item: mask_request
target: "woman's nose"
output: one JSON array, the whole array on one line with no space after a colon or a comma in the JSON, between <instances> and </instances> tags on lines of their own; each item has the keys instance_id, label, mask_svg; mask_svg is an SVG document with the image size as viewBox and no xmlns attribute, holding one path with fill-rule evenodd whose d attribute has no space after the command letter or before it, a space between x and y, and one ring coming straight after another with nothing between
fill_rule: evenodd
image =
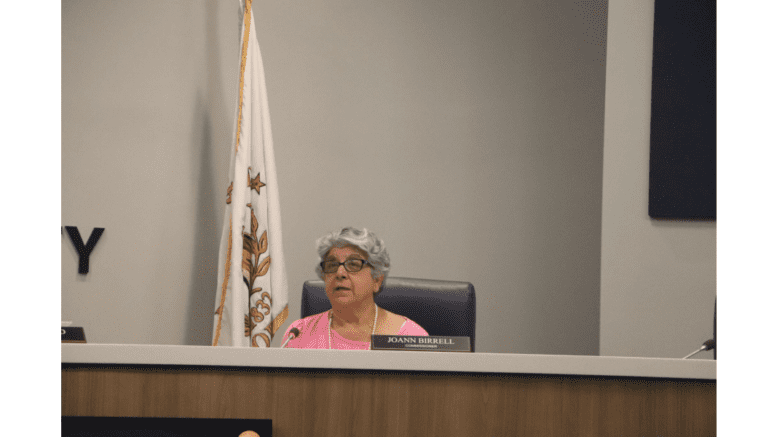
<instances>
[{"instance_id":1,"label":"woman's nose","mask_svg":"<svg viewBox=\"0 0 777 437\"><path fill-rule=\"evenodd\" d=\"M347 272L343 264L339 265L337 270L336 273L336 277L340 278L344 278L347 276Z\"/></svg>"}]
</instances>

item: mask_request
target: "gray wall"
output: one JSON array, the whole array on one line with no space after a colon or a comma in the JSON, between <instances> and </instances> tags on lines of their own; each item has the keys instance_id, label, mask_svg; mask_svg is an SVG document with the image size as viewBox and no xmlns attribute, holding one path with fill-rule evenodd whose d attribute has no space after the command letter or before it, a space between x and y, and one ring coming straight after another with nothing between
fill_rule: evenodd
<instances>
[{"instance_id":1,"label":"gray wall","mask_svg":"<svg viewBox=\"0 0 777 437\"><path fill-rule=\"evenodd\" d=\"M653 1L625 0L611 3L609 9L603 176L600 355L680 358L695 350L713 335L713 315L716 291L716 224L712 222L653 221L647 215L653 21ZM694 358L713 358L712 352L704 352Z\"/></svg>"},{"instance_id":2,"label":"gray wall","mask_svg":"<svg viewBox=\"0 0 777 437\"><path fill-rule=\"evenodd\" d=\"M65 232L62 238L62 318L84 326L90 343L207 344L215 289L218 239L223 212L222 186L229 168L225 143L231 135L236 82L234 41L237 16L236 4L225 5L214 2L128 1L63 1L62 14L62 226L78 226L85 241L94 226L107 228L91 256L89 275L77 274L78 256Z\"/></svg>"},{"instance_id":3,"label":"gray wall","mask_svg":"<svg viewBox=\"0 0 777 437\"><path fill-rule=\"evenodd\" d=\"M497 1L396 2L354 1L323 4L263 2L256 4L259 38L265 62L279 173L292 308L296 310L302 281L314 277L314 240L324 233L347 224L372 228L386 241L392 257L392 275L470 281L478 294L478 343L480 351L586 354L597 354L601 179L601 144L603 132L604 69L596 47L584 42L589 22L571 1L562 3ZM365 185L347 193L344 188L355 183Z\"/></svg>"},{"instance_id":4,"label":"gray wall","mask_svg":"<svg viewBox=\"0 0 777 437\"><path fill-rule=\"evenodd\" d=\"M328 2L322 5L254 1L256 24L264 57L280 187L292 319L297 318L302 281L313 278L315 238L342 225L366 226L384 237L393 258L392 275L470 281L478 289L478 351L563 354L598 354L600 346L599 281L609 279L599 262L613 264L601 249L609 236L602 234L602 161L605 126L604 11L574 2ZM85 326L91 343L209 344L216 287L217 257L236 100L240 12L236 1L132 1L119 3L81 0L62 3L62 225L77 225L86 239L93 226L107 228L92 256L90 274L77 275L77 254L65 235L62 239L62 318ZM625 323L602 323L602 339L620 334ZM617 304L625 308L640 301L635 298ZM669 356L660 348L654 356ZM602 312L612 307L601 301Z\"/></svg>"}]
</instances>

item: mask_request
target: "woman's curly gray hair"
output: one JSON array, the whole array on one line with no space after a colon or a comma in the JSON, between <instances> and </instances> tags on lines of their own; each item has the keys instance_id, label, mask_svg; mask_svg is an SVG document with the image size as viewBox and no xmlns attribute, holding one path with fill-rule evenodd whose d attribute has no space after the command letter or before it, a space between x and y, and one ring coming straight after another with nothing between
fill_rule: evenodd
<instances>
[{"instance_id":1,"label":"woman's curly gray hair","mask_svg":"<svg viewBox=\"0 0 777 437\"><path fill-rule=\"evenodd\" d=\"M359 230L352 227L346 227L342 229L334 231L318 239L316 243L317 247L317 252L322 262L330 250L334 247L342 247L346 245L350 245L358 248L367 253L368 257L367 261L372 267L372 276L374 280L383 275L385 281L390 269L390 259L385 247L384 242L374 233L365 228ZM325 277L320 265L316 265L316 272L321 279Z\"/></svg>"}]
</instances>

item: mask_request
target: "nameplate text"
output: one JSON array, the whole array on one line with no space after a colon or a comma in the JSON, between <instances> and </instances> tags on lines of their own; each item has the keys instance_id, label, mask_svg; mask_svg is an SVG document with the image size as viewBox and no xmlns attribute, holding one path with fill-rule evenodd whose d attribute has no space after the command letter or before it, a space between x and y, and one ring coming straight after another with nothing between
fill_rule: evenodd
<instances>
[{"instance_id":1,"label":"nameplate text","mask_svg":"<svg viewBox=\"0 0 777 437\"><path fill-rule=\"evenodd\" d=\"M406 351L410 350L433 351L462 352L470 352L470 338L465 336L411 336L389 335L372 335L372 350L401 350Z\"/></svg>"}]
</instances>

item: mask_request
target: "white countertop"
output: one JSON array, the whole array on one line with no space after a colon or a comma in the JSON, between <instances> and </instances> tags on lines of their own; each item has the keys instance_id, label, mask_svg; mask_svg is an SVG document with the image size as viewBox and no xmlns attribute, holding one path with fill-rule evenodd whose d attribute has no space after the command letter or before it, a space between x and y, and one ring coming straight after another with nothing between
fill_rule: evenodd
<instances>
[{"instance_id":1,"label":"white countertop","mask_svg":"<svg viewBox=\"0 0 777 437\"><path fill-rule=\"evenodd\" d=\"M192 366L227 366L263 368L299 368L453 372L577 375L698 379L716 380L716 361L699 359L635 358L625 357L478 353L428 352L422 351L357 351L286 349L273 348L267 349L201 346L101 344L85 344L67 343L61 345L61 360L63 364L177 365Z\"/></svg>"}]
</instances>

